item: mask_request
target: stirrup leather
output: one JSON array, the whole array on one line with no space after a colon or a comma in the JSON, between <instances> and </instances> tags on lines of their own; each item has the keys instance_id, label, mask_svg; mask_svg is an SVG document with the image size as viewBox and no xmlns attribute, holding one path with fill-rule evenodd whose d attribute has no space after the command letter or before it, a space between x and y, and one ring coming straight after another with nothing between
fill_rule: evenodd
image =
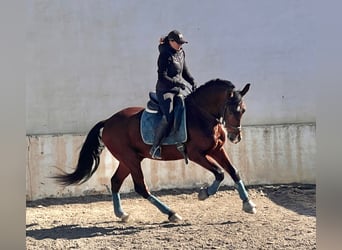
<instances>
[{"instance_id":1,"label":"stirrup leather","mask_svg":"<svg viewBox=\"0 0 342 250\"><path fill-rule=\"evenodd\" d=\"M160 146L154 147L152 145L151 151L150 149L150 154L153 159L160 159L158 160L162 159L161 154L161 148Z\"/></svg>"},{"instance_id":2,"label":"stirrup leather","mask_svg":"<svg viewBox=\"0 0 342 250\"><path fill-rule=\"evenodd\" d=\"M176 146L178 151L181 152L181 153L183 156L185 160L185 163L188 164L188 157L185 144L183 143L178 143Z\"/></svg>"}]
</instances>

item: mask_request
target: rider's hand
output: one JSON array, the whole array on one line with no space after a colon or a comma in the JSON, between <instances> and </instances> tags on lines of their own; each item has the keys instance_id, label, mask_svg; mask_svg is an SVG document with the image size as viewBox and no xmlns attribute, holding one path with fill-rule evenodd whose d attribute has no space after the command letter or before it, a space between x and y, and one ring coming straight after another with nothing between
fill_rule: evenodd
<instances>
[{"instance_id":1,"label":"rider's hand","mask_svg":"<svg viewBox=\"0 0 342 250\"><path fill-rule=\"evenodd\" d=\"M192 86L192 92L194 92L197 88L197 84L195 82Z\"/></svg>"},{"instance_id":2,"label":"rider's hand","mask_svg":"<svg viewBox=\"0 0 342 250\"><path fill-rule=\"evenodd\" d=\"M183 90L185 90L186 87L184 83L178 82L177 83L177 87L179 87Z\"/></svg>"}]
</instances>

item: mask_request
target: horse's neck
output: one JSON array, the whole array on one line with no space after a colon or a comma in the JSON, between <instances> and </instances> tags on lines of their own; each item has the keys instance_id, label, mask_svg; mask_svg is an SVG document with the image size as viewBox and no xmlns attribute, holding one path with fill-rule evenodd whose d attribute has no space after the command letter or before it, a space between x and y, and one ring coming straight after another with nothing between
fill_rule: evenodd
<instances>
[{"instance_id":1,"label":"horse's neck","mask_svg":"<svg viewBox=\"0 0 342 250\"><path fill-rule=\"evenodd\" d=\"M221 94L206 94L208 95L195 96L193 99L196 104L202 109L211 114L214 116L219 116L222 110L221 110L224 105L224 96Z\"/></svg>"},{"instance_id":2,"label":"horse's neck","mask_svg":"<svg viewBox=\"0 0 342 250\"><path fill-rule=\"evenodd\" d=\"M217 124L220 114L219 106L215 100L208 98L210 99L200 98L195 98L191 97L193 98L187 98L186 100L186 104L188 108L189 109L187 113L192 115L197 114L199 119L200 118L205 122L207 122L213 125Z\"/></svg>"}]
</instances>

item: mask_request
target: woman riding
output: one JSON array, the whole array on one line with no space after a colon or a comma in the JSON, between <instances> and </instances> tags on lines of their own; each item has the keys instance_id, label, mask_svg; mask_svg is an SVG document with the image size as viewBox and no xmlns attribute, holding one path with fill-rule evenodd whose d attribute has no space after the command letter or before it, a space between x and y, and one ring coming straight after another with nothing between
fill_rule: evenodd
<instances>
[{"instance_id":1,"label":"woman riding","mask_svg":"<svg viewBox=\"0 0 342 250\"><path fill-rule=\"evenodd\" d=\"M180 89L184 90L186 85L184 80L192 85L192 91L196 88L195 82L189 71L185 61L185 54L182 45L187 42L179 31L173 29L167 36L160 39L160 43L158 47L159 51L158 64L158 78L156 86L156 92L161 110L163 114L162 118L155 132L154 142L150 151L152 158L157 159L161 159L161 145L163 138L165 138L170 131L174 119L173 104L174 97L180 93Z\"/></svg>"}]
</instances>

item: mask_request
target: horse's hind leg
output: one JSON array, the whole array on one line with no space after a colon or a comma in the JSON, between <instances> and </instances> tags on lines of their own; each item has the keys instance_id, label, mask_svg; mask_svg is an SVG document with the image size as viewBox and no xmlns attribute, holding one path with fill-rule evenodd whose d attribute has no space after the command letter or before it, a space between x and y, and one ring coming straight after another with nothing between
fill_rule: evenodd
<instances>
[{"instance_id":1,"label":"horse's hind leg","mask_svg":"<svg viewBox=\"0 0 342 250\"><path fill-rule=\"evenodd\" d=\"M129 175L130 171L129 169L125 167L122 163L120 163L115 173L111 179L111 186L113 202L114 210L114 214L124 222L128 221L129 215L125 212L124 212L121 206L121 203L119 191L125 178Z\"/></svg>"},{"instance_id":2,"label":"horse's hind leg","mask_svg":"<svg viewBox=\"0 0 342 250\"><path fill-rule=\"evenodd\" d=\"M135 167L134 170L132 168L131 174L134 184L135 191L159 209L160 211L168 216L169 221L174 222L176 222L182 220L182 218L165 204L162 202L156 197L149 192L146 186L140 164L139 162L139 167Z\"/></svg>"}]
</instances>

